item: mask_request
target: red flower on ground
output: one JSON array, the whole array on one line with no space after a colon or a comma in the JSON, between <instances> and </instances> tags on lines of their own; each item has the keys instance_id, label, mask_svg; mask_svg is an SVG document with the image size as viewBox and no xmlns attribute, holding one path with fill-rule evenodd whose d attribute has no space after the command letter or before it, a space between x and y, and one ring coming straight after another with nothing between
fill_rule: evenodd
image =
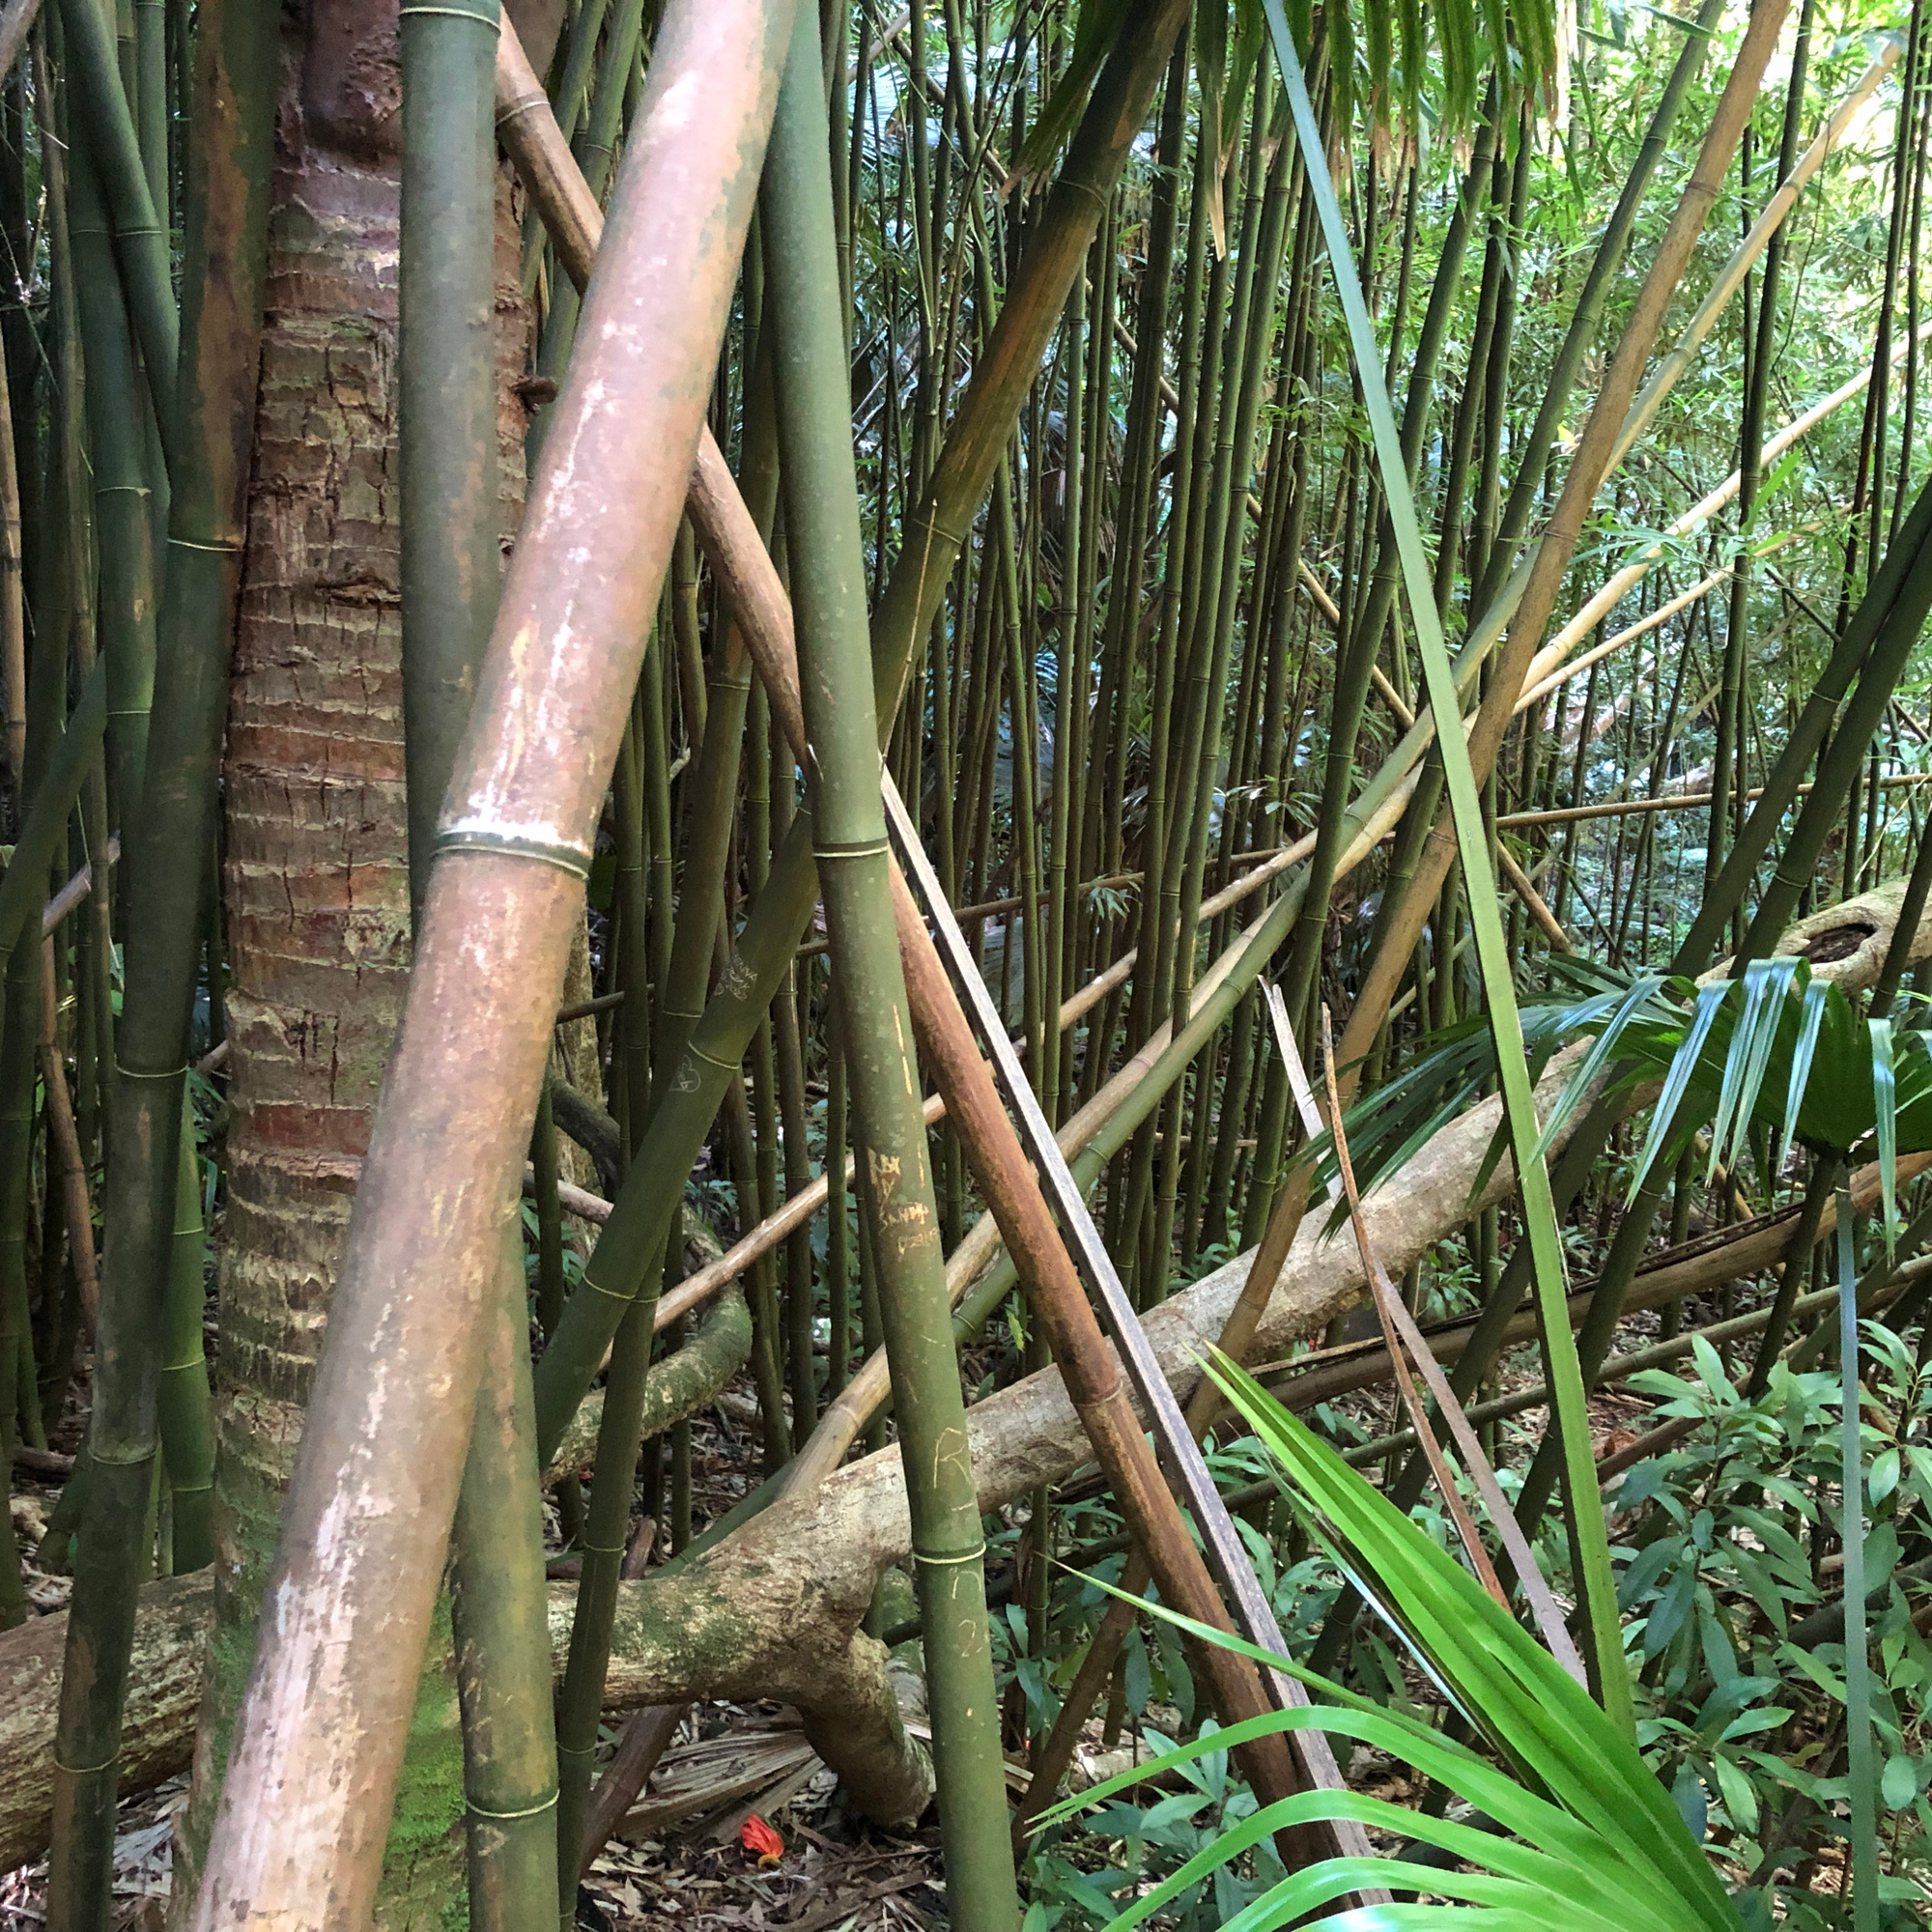
<instances>
[{"instance_id":1,"label":"red flower on ground","mask_svg":"<svg viewBox=\"0 0 1932 1932\"><path fill-rule=\"evenodd\" d=\"M785 1850L785 1843L781 1834L761 1817L754 1813L747 1817L740 1830L740 1842L747 1851L755 1854L760 1868L776 1867L781 1863Z\"/></svg>"}]
</instances>

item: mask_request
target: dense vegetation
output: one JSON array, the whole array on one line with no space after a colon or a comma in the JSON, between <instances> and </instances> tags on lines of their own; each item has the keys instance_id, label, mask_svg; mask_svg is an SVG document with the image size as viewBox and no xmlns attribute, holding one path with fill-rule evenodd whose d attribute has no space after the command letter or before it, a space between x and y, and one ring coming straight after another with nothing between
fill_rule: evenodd
<instances>
[{"instance_id":1,"label":"dense vegetation","mask_svg":"<svg viewBox=\"0 0 1932 1932\"><path fill-rule=\"evenodd\" d=\"M776 0L7 0L0 8L0 1426L14 1489L0 1566L0 1903L67 1932L107 1927L139 1807L171 1777L171 1924L569 1926L670 1747L789 1705L836 1784L813 1845L937 1823L934 1898L962 1932L1158 1923L1819 1928L1918 1924L1932 1900L1932 476L1921 250L1932 133L1932 20L1918 0L1316 7L1303 0L868 0L796 10Z\"/></svg>"}]
</instances>

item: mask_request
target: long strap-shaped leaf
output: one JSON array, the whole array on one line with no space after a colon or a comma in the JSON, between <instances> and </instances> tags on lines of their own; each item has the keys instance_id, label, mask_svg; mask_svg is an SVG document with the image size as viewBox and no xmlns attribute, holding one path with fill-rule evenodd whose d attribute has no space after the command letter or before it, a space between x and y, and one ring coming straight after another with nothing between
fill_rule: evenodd
<instances>
[{"instance_id":1,"label":"long strap-shaped leaf","mask_svg":"<svg viewBox=\"0 0 1932 1932\"><path fill-rule=\"evenodd\" d=\"M1878 1932L1879 1872L1872 1711L1867 1648L1864 1512L1856 1258L1853 1236L1854 1216L1849 1190L1840 1184L1836 1206L1841 1385L1841 1488L1844 1603L1844 1646L1847 1764L1850 1798L1851 1875L1855 1932Z\"/></svg>"},{"instance_id":2,"label":"long strap-shaped leaf","mask_svg":"<svg viewBox=\"0 0 1932 1932\"><path fill-rule=\"evenodd\" d=\"M1478 792L1463 733L1449 729L1438 736L1478 957L1486 990L1544 1324L1548 1363L1581 1560L1581 1595L1594 1644L1600 1693L1606 1712L1628 1733L1634 1723L1606 1532L1593 1462L1582 1374L1568 1318L1564 1265L1548 1172L1538 1146L1540 1133ZM1454 673L1435 601L1432 578L1371 323L1303 74L1280 0L1265 0L1268 21L1327 247L1374 438L1430 701L1439 719L1461 717Z\"/></svg>"}]
</instances>

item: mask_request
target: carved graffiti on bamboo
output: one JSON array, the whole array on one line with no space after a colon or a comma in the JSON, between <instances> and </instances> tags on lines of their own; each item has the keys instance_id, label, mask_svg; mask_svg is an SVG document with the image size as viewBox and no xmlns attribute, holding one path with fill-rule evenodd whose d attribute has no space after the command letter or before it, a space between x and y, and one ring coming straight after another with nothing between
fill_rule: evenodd
<instances>
[{"instance_id":1,"label":"carved graffiti on bamboo","mask_svg":"<svg viewBox=\"0 0 1932 1932\"><path fill-rule=\"evenodd\" d=\"M890 1238L898 1254L909 1257L937 1242L938 1235L925 1203L915 1195L900 1196L904 1177L900 1155L867 1150L878 1230L882 1236Z\"/></svg>"}]
</instances>

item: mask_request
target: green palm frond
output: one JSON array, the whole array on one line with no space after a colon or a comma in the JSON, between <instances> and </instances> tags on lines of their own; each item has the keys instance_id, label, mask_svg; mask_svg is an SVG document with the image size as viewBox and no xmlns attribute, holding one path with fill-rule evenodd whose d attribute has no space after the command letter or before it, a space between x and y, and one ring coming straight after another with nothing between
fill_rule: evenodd
<instances>
[{"instance_id":1,"label":"green palm frond","mask_svg":"<svg viewBox=\"0 0 1932 1932\"><path fill-rule=\"evenodd\" d=\"M1440 1130L1495 1089L1496 1067L1492 1031L1486 1015L1476 1014L1435 1034L1428 1047L1396 1078L1374 1090L1348 1112L1345 1123L1351 1159L1364 1195L1403 1165ZM1557 1051L1612 1022L1634 991L1632 982L1579 958L1557 961L1564 980L1561 996L1524 1003L1520 1011L1531 1079L1540 1081ZM1332 1142L1326 1134L1310 1144L1301 1157L1315 1159L1318 1184L1337 1177ZM1508 1143L1500 1131L1473 1185L1480 1191ZM1652 980L1652 999L1661 997L1662 981ZM1339 1227L1347 1215L1338 1208L1332 1226Z\"/></svg>"},{"instance_id":2,"label":"green palm frond","mask_svg":"<svg viewBox=\"0 0 1932 1932\"><path fill-rule=\"evenodd\" d=\"M1431 1817L1355 1792L1311 1791L1263 1808L1217 1837L1112 1921L1118 1932L1131 1932L1186 1889L1286 1826L1348 1818L1436 1847L1463 1868L1451 1871L1400 1860L1326 1861L1292 1874L1229 1920L1223 1932L1262 1932L1302 1919L1361 1888L1392 1887L1426 1894L1416 1902L1331 1911L1311 1921L1321 1928L1477 1926L1487 1931L1736 1932L1737 1915L1721 1884L1642 1756L1589 1696L1459 1564L1246 1375L1221 1358L1208 1373L1272 1457L1291 1501L1494 1753L1499 1763L1406 1713L1378 1708L1312 1672L1273 1660L1309 1687L1318 1704L1208 1734L1042 1814L1042 1824L1063 1821L1136 1782L1265 1730L1316 1729L1381 1748L1444 1785L1484 1822ZM1149 1605L1209 1641L1248 1646Z\"/></svg>"},{"instance_id":3,"label":"green palm frond","mask_svg":"<svg viewBox=\"0 0 1932 1932\"><path fill-rule=\"evenodd\" d=\"M1521 1017L1533 1073L1540 1078L1559 1048L1589 1040L1542 1135L1546 1151L1590 1096L1658 1089L1631 1184L1633 1197L1660 1161L1673 1161L1699 1131L1710 1132L1707 1176L1752 1151L1766 1167L1794 1143L1821 1152L1877 1158L1888 1222L1891 1220L1897 1154L1932 1150L1932 1031L1861 1018L1838 987L1813 977L1807 961L1784 957L1750 962L1740 978L1704 983L1654 975L1619 976L1605 968L1566 962L1561 995L1524 1004ZM1396 1080L1357 1103L1345 1125L1364 1192L1399 1169L1429 1139L1494 1088L1495 1068L1491 1036L1479 1019L1449 1029ZM1325 1139L1310 1148L1323 1178L1333 1167L1332 1147Z\"/></svg>"}]
</instances>

